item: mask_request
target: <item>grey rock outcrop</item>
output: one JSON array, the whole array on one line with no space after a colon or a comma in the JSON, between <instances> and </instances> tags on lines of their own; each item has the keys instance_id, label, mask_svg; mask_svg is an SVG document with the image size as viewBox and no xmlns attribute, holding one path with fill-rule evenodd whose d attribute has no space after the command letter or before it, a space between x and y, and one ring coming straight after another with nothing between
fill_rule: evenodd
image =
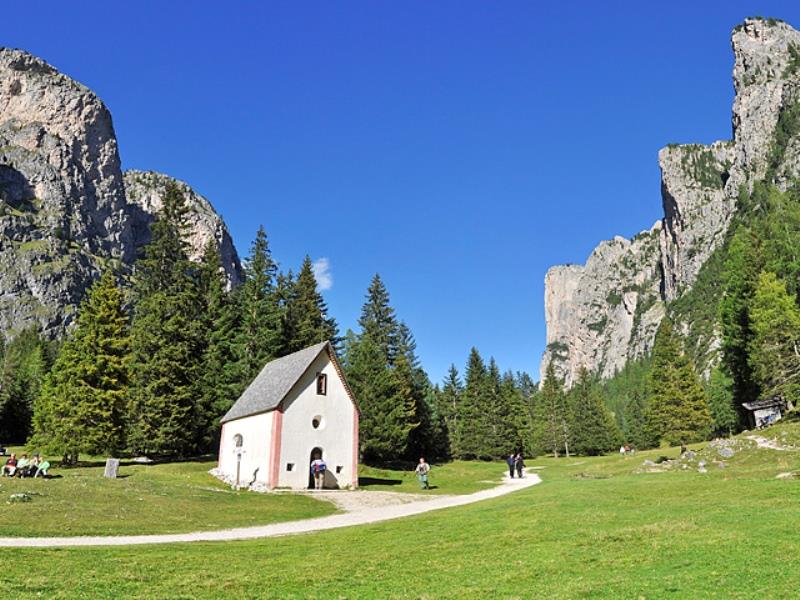
<instances>
[{"instance_id":1,"label":"grey rock outcrop","mask_svg":"<svg viewBox=\"0 0 800 600\"><path fill-rule=\"evenodd\" d=\"M37 323L47 329L63 327L68 324L88 282L93 280L108 261L130 262L135 255L128 223L119 156L110 113L103 104L90 90L58 72L44 61L18 50L0 49L0 330L7 332Z\"/></svg>"},{"instance_id":2,"label":"grey rock outcrop","mask_svg":"<svg viewBox=\"0 0 800 600\"><path fill-rule=\"evenodd\" d=\"M650 350L659 320L665 314L670 303L692 288L704 264L723 242L736 209L741 186L751 189L753 182L768 175L781 185L800 173L800 139L782 140L783 147L776 151L776 131L787 117L800 119L800 33L781 21L754 18L737 27L731 36L734 55L733 77L736 94L732 112L733 140L706 145L670 145L659 152L664 219L652 229L646 242L616 238L611 242L602 242L583 266L553 267L545 276L545 315L547 327L547 346L541 365L542 377L550 361L569 386L582 366L607 378L628 361ZM702 341L706 354L715 352L719 345L717 338ZM635 303L629 294L637 292ZM677 323L685 331L687 323ZM643 312L639 302L648 308Z\"/></svg>"},{"instance_id":3,"label":"grey rock outcrop","mask_svg":"<svg viewBox=\"0 0 800 600\"><path fill-rule=\"evenodd\" d=\"M0 335L13 336L26 327L35 325L51 335L59 335L71 322L88 286L107 268L129 270L145 238L144 225L152 219L152 210L157 208L157 191L145 192L142 186L132 186L133 202L128 202L111 114L94 92L64 75L44 61L23 51L0 48ZM213 237L217 240L231 284L238 283L241 267L224 224L205 200L186 187L192 216L191 245Z\"/></svg>"},{"instance_id":4,"label":"grey rock outcrop","mask_svg":"<svg viewBox=\"0 0 800 600\"><path fill-rule=\"evenodd\" d=\"M542 367L542 377L547 364L552 360L558 375L570 386L582 366L607 378L624 366L627 360L638 357L649 350L654 333L663 315L663 304L660 300L659 240L662 226L658 221L652 229L641 233L631 240L620 237L601 243L593 252L585 266L571 265L550 268L545 278L545 310L547 322L547 347Z\"/></svg>"},{"instance_id":5,"label":"grey rock outcrop","mask_svg":"<svg viewBox=\"0 0 800 600\"><path fill-rule=\"evenodd\" d=\"M189 211L189 233L187 241L190 248L189 258L196 261L200 260L209 242L213 242L219 253L228 282L229 288L237 286L242 280L242 270L240 260L226 225L206 198L198 194L186 183L160 173L129 170L124 173L125 189L128 201L132 205L129 209L135 247L139 250L150 241L150 225L163 205L163 198L168 183L174 182L182 193Z\"/></svg>"}]
</instances>

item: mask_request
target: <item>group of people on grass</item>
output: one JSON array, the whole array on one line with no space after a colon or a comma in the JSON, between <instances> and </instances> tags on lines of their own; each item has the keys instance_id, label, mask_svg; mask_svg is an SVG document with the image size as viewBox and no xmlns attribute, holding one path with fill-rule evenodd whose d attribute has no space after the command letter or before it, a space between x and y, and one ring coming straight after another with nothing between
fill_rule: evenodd
<instances>
[{"instance_id":1,"label":"group of people on grass","mask_svg":"<svg viewBox=\"0 0 800 600\"><path fill-rule=\"evenodd\" d=\"M516 453L511 453L506 461L509 469L509 477L514 479L515 471L518 478L522 478L524 474L524 469L525 465L521 451Z\"/></svg>"},{"instance_id":2,"label":"group of people on grass","mask_svg":"<svg viewBox=\"0 0 800 600\"><path fill-rule=\"evenodd\" d=\"M619 451L620 455L624 457L630 455L634 455L636 451L635 448L627 444L625 444L620 447Z\"/></svg>"},{"instance_id":3,"label":"group of people on grass","mask_svg":"<svg viewBox=\"0 0 800 600\"><path fill-rule=\"evenodd\" d=\"M38 454L33 455L30 459L27 454L22 454L18 460L16 453L12 453L3 466L1 475L11 477L36 477L40 475L47 476L47 472L49 468L49 463Z\"/></svg>"}]
</instances>

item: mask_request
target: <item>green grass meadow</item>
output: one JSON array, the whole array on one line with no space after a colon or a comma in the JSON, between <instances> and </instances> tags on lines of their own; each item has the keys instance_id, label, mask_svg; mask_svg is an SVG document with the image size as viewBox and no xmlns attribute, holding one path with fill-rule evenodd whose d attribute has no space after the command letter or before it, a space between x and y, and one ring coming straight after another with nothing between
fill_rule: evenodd
<instances>
[{"instance_id":1,"label":"green grass meadow","mask_svg":"<svg viewBox=\"0 0 800 600\"><path fill-rule=\"evenodd\" d=\"M202 461L145 465L122 462L118 479L103 478L104 463L99 461L72 468L51 468L51 474L61 477L50 479L0 478L0 536L41 536L116 535L174 533L254 525L322 516L335 513L334 505L305 496L272 495L235 491L207 473L216 465L216 461ZM9 496L15 493L29 493L32 497L32 502L7 504Z\"/></svg>"},{"instance_id":2,"label":"green grass meadow","mask_svg":"<svg viewBox=\"0 0 800 600\"><path fill-rule=\"evenodd\" d=\"M800 479L775 479L778 473L800 469L800 453L742 448L720 468L713 450L702 444L693 447L709 458L708 474L691 468L652 473L640 472L643 459L677 455L676 448L643 452L634 457L544 458L529 461L544 483L501 498L386 523L291 537L251 541L112 548L0 549L0 565L37 565L36 569L0 569L0 590L12 598L349 598L607 598L611 599L694 598L797 598L800 593L800 535ZM458 463L446 477L463 480L464 488L502 473L503 464ZM375 479L401 479L401 483L386 486L414 491L413 480L394 473L364 472ZM782 427L793 437L800 437L797 423ZM447 467L434 471L444 483ZM234 502L250 502L246 497L234 496Z\"/></svg>"}]
</instances>

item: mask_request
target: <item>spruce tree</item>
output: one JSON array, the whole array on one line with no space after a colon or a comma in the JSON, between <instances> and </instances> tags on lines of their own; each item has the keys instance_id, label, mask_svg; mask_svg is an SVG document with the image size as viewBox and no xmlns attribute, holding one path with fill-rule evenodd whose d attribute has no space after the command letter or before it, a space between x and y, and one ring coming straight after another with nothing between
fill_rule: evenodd
<instances>
[{"instance_id":1,"label":"spruce tree","mask_svg":"<svg viewBox=\"0 0 800 600\"><path fill-rule=\"evenodd\" d=\"M452 363L443 384L436 396L438 413L443 420L450 456L460 456L461 452L460 444L458 435L463 387L457 368Z\"/></svg>"},{"instance_id":2,"label":"spruce tree","mask_svg":"<svg viewBox=\"0 0 800 600\"><path fill-rule=\"evenodd\" d=\"M534 442L537 453L552 452L554 457L558 457L562 450L569 457L569 414L562 382L558 377L551 361L548 365L534 409Z\"/></svg>"},{"instance_id":3,"label":"spruce tree","mask_svg":"<svg viewBox=\"0 0 800 600\"><path fill-rule=\"evenodd\" d=\"M749 361L755 381L759 386L763 398L779 397L794 404L800 400L800 312L794 298L786 289L786 284L772 272L762 272L759 277L756 290L750 308L750 315L753 335L749 345Z\"/></svg>"},{"instance_id":4,"label":"spruce tree","mask_svg":"<svg viewBox=\"0 0 800 600\"><path fill-rule=\"evenodd\" d=\"M402 370L397 367L405 366L400 361L401 356L409 371L403 377L410 377L410 390L415 406L415 414L413 420L416 424L410 433L409 448L409 458L413 460L423 456L431 460L439 460L447 457L449 450L445 424L438 410L434 392L429 377L422 367L416 351L417 346L413 334L405 322L399 322L396 339L397 343L395 369L400 376Z\"/></svg>"},{"instance_id":5,"label":"spruce tree","mask_svg":"<svg viewBox=\"0 0 800 600\"><path fill-rule=\"evenodd\" d=\"M272 258L265 230L260 226L244 266L245 279L238 293L239 307L242 322L238 342L239 348L245 369L245 385L251 381L269 360L276 358L282 354L282 333L281 312L276 291L277 266Z\"/></svg>"},{"instance_id":6,"label":"spruce tree","mask_svg":"<svg viewBox=\"0 0 800 600\"><path fill-rule=\"evenodd\" d=\"M622 434L623 442L632 446L633 448L644 449L650 445L645 434L645 413L644 394L639 392L633 392L626 400L623 410L623 425Z\"/></svg>"},{"instance_id":7,"label":"spruce tree","mask_svg":"<svg viewBox=\"0 0 800 600\"><path fill-rule=\"evenodd\" d=\"M492 444L490 417L487 413L487 391L488 372L486 366L477 349L473 347L470 353L466 369L465 385L461 401L461 408L458 423L457 435L459 447L458 457L465 459L488 459L494 457L494 448Z\"/></svg>"},{"instance_id":8,"label":"spruce tree","mask_svg":"<svg viewBox=\"0 0 800 600\"><path fill-rule=\"evenodd\" d=\"M487 438L485 442L487 455L498 458L508 455L509 451L518 449L518 442L516 434L514 407L506 403L502 388L502 377L496 361L494 357L490 357L486 375L486 392L485 407L487 418Z\"/></svg>"},{"instance_id":9,"label":"spruce tree","mask_svg":"<svg viewBox=\"0 0 800 600\"><path fill-rule=\"evenodd\" d=\"M578 454L589 455L598 455L613 449L619 442L620 435L613 417L606 407L597 385L587 370L583 367L579 373L578 380L569 392L569 401L571 408L572 421L570 431L573 451Z\"/></svg>"},{"instance_id":10,"label":"spruce tree","mask_svg":"<svg viewBox=\"0 0 800 600\"><path fill-rule=\"evenodd\" d=\"M522 391L517 385L517 378L509 371L503 375L500 387L500 394L503 417L501 421L502 426L501 441L501 457L506 451L515 450L525 452L530 451L530 415L526 401Z\"/></svg>"},{"instance_id":11,"label":"spruce tree","mask_svg":"<svg viewBox=\"0 0 800 600\"><path fill-rule=\"evenodd\" d=\"M123 447L125 418L129 392L130 368L128 316L125 311L123 293L116 284L112 273L108 270L89 290L87 298L80 306L75 328L70 339L65 342L35 404L34 424L35 430L32 442L46 451L61 453L71 462L76 462L79 452L94 454L115 454Z\"/></svg>"},{"instance_id":12,"label":"spruce tree","mask_svg":"<svg viewBox=\"0 0 800 600\"><path fill-rule=\"evenodd\" d=\"M752 330L749 309L755 290L762 262L759 239L750 229L739 228L730 241L723 277L723 293L719 307L719 319L722 335L722 361L733 382L732 389L735 403L741 418L745 416L741 404L759 396L759 389L752 372L752 367L748 357L752 335Z\"/></svg>"},{"instance_id":13,"label":"spruce tree","mask_svg":"<svg viewBox=\"0 0 800 600\"><path fill-rule=\"evenodd\" d=\"M327 306L322 296L318 291L311 260L308 254L304 260L286 305L285 332L285 353L291 353L323 341L332 341L335 345L338 335L335 320L329 317Z\"/></svg>"},{"instance_id":14,"label":"spruce tree","mask_svg":"<svg viewBox=\"0 0 800 600\"><path fill-rule=\"evenodd\" d=\"M388 368L383 350L369 335L348 336L345 352L346 358L346 377L361 407L361 416L359 429L361 453L366 462L383 462L404 457L408 449L409 435L414 426L413 420L416 410L408 390L412 378L404 360L400 372L408 377L399 377L393 368Z\"/></svg>"},{"instance_id":15,"label":"spruce tree","mask_svg":"<svg viewBox=\"0 0 800 600\"><path fill-rule=\"evenodd\" d=\"M738 420L734 404L732 379L718 366L712 370L707 386L707 392L715 430L717 434L731 435L735 431Z\"/></svg>"},{"instance_id":16,"label":"spruce tree","mask_svg":"<svg viewBox=\"0 0 800 600\"><path fill-rule=\"evenodd\" d=\"M388 365L393 363L397 349L398 323L394 311L389 302L389 293L379 275L377 273L373 278L367 292L366 301L363 307L359 322L363 335L369 336L371 340L375 343L383 354Z\"/></svg>"},{"instance_id":17,"label":"spruce tree","mask_svg":"<svg viewBox=\"0 0 800 600\"><path fill-rule=\"evenodd\" d=\"M47 343L35 328L29 328L20 332L7 344L0 344L0 406L0 439L7 443L13 442L22 443L28 438L32 430L32 418L34 402L38 395L40 387L51 363Z\"/></svg>"},{"instance_id":18,"label":"spruce tree","mask_svg":"<svg viewBox=\"0 0 800 600\"><path fill-rule=\"evenodd\" d=\"M185 455L198 451L197 444L202 435L204 414L197 393L198 382L201 378L204 347L203 300L198 282L197 269L187 258L186 229L186 208L183 196L177 186L169 185L164 197L162 210L151 227L151 241L145 249L145 256L134 265L134 305L131 339L133 370L128 439L129 450L138 453L169 455Z\"/></svg>"},{"instance_id":19,"label":"spruce tree","mask_svg":"<svg viewBox=\"0 0 800 600\"><path fill-rule=\"evenodd\" d=\"M652 368L648 377L649 402L646 413L645 435L650 445L658 446L662 440L672 445L706 439L710 434L713 424L704 388L691 362L683 351L680 340L674 332L670 320L665 317L660 324L656 334L652 356Z\"/></svg>"},{"instance_id":20,"label":"spruce tree","mask_svg":"<svg viewBox=\"0 0 800 600\"><path fill-rule=\"evenodd\" d=\"M205 309L202 316L204 337L203 342L202 370L198 385L198 411L202 415L197 444L200 451L212 451L219 439L219 420L243 391L245 375L244 365L235 339L241 323L236 307L235 292L226 292L226 282L218 250L210 241L205 250L198 271L201 295Z\"/></svg>"}]
</instances>

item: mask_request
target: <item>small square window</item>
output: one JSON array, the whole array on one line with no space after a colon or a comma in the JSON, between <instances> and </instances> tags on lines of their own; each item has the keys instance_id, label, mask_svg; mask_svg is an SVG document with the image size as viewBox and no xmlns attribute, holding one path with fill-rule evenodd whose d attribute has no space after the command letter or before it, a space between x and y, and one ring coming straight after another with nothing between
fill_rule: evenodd
<instances>
[{"instance_id":1,"label":"small square window","mask_svg":"<svg viewBox=\"0 0 800 600\"><path fill-rule=\"evenodd\" d=\"M344 466L338 465L336 467L336 474L340 474Z\"/></svg>"},{"instance_id":2,"label":"small square window","mask_svg":"<svg viewBox=\"0 0 800 600\"><path fill-rule=\"evenodd\" d=\"M286 468L287 471L293 471L294 465L294 463L287 463Z\"/></svg>"},{"instance_id":3,"label":"small square window","mask_svg":"<svg viewBox=\"0 0 800 600\"><path fill-rule=\"evenodd\" d=\"M327 374L317 374L317 395L327 395Z\"/></svg>"}]
</instances>

